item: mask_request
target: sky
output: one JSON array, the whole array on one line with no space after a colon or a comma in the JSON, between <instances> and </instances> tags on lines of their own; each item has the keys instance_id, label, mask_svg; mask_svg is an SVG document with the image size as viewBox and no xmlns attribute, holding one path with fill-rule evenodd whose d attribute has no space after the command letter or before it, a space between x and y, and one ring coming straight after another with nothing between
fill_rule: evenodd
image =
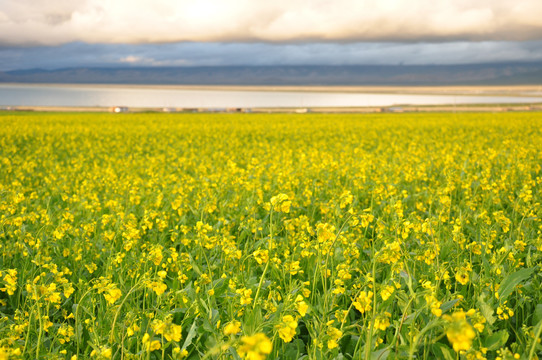
<instances>
[{"instance_id":1,"label":"sky","mask_svg":"<svg viewBox=\"0 0 542 360\"><path fill-rule=\"evenodd\" d=\"M0 71L35 68L51 69L73 67L240 65L309 64L339 65L372 64L453 64L514 61L542 61L542 1L538 0L276 0L270 1L240 0L0 0Z\"/></svg>"}]
</instances>

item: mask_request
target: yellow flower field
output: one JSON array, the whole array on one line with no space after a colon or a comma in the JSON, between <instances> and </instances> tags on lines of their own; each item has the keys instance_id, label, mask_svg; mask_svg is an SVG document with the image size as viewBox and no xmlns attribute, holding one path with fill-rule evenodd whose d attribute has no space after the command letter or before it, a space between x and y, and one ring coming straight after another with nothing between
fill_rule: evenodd
<instances>
[{"instance_id":1,"label":"yellow flower field","mask_svg":"<svg viewBox=\"0 0 542 360\"><path fill-rule=\"evenodd\" d=\"M127 114L5 113L0 116L0 359L11 359L448 359L535 359L542 356L542 221L542 117L541 113L320 115L314 114Z\"/></svg>"}]
</instances>

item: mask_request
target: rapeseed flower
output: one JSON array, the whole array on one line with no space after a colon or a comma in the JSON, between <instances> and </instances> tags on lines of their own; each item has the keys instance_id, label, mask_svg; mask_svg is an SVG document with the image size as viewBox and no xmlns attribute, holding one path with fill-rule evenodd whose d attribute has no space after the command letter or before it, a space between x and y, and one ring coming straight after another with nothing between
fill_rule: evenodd
<instances>
[{"instance_id":1,"label":"rapeseed flower","mask_svg":"<svg viewBox=\"0 0 542 360\"><path fill-rule=\"evenodd\" d=\"M365 292L367 291L361 291L357 297L357 298L353 300L353 304L356 309L363 314L364 313L372 310L372 306L371 305L373 296L373 292L371 291Z\"/></svg>"},{"instance_id":2,"label":"rapeseed flower","mask_svg":"<svg viewBox=\"0 0 542 360\"><path fill-rule=\"evenodd\" d=\"M272 197L270 201L270 202L273 207L274 211L278 212L289 213L291 205L291 201L289 200L288 195L282 193L280 194Z\"/></svg>"},{"instance_id":3,"label":"rapeseed flower","mask_svg":"<svg viewBox=\"0 0 542 360\"><path fill-rule=\"evenodd\" d=\"M144 350L148 352L153 352L151 351L159 350L161 347L161 342L157 340L151 340L150 334L146 333L145 333L142 338L142 342Z\"/></svg>"},{"instance_id":4,"label":"rapeseed flower","mask_svg":"<svg viewBox=\"0 0 542 360\"><path fill-rule=\"evenodd\" d=\"M463 285L466 285L469 281L469 273L466 268L461 268L460 270L456 272L455 277L456 281Z\"/></svg>"},{"instance_id":5,"label":"rapeseed flower","mask_svg":"<svg viewBox=\"0 0 542 360\"><path fill-rule=\"evenodd\" d=\"M303 318L306 314L308 309L308 306L304 300L303 296L299 295L298 295L295 300L295 305L296 309Z\"/></svg>"},{"instance_id":6,"label":"rapeseed flower","mask_svg":"<svg viewBox=\"0 0 542 360\"><path fill-rule=\"evenodd\" d=\"M17 270L15 269L8 269L7 271L6 269L6 273L3 278L3 279L5 283L5 287L4 288L0 288L1 291L5 292L9 295L14 295L15 292L17 287Z\"/></svg>"},{"instance_id":7,"label":"rapeseed flower","mask_svg":"<svg viewBox=\"0 0 542 360\"><path fill-rule=\"evenodd\" d=\"M90 354L91 357L95 357L98 359L111 359L112 353L112 349L106 346L101 346L96 349L93 350Z\"/></svg>"},{"instance_id":8,"label":"rapeseed flower","mask_svg":"<svg viewBox=\"0 0 542 360\"><path fill-rule=\"evenodd\" d=\"M253 290L244 288L245 289L240 289L236 290L236 293L240 295L241 295L240 301L241 305L247 305L252 303L253 299L251 296L252 296L252 291Z\"/></svg>"},{"instance_id":9,"label":"rapeseed flower","mask_svg":"<svg viewBox=\"0 0 542 360\"><path fill-rule=\"evenodd\" d=\"M297 319L290 315L286 315L282 317L280 324L276 326L280 338L286 343L291 342L296 333L296 329L298 325Z\"/></svg>"},{"instance_id":10,"label":"rapeseed flower","mask_svg":"<svg viewBox=\"0 0 542 360\"><path fill-rule=\"evenodd\" d=\"M337 347L338 347L338 342L344 333L340 330L332 326L328 326L327 330L326 332L329 337L327 344L328 349L333 349Z\"/></svg>"},{"instance_id":11,"label":"rapeseed flower","mask_svg":"<svg viewBox=\"0 0 542 360\"><path fill-rule=\"evenodd\" d=\"M268 262L269 261L268 250L263 250L259 249L255 251L254 250L253 255L258 264L263 264Z\"/></svg>"},{"instance_id":12,"label":"rapeseed flower","mask_svg":"<svg viewBox=\"0 0 542 360\"><path fill-rule=\"evenodd\" d=\"M149 288L155 292L158 296L162 295L167 289L167 285L161 281L151 281L147 283L148 288Z\"/></svg>"},{"instance_id":13,"label":"rapeseed flower","mask_svg":"<svg viewBox=\"0 0 542 360\"><path fill-rule=\"evenodd\" d=\"M447 321L446 330L446 335L448 339L452 345L453 349L457 352L463 351L467 351L471 349L473 340L476 336L475 332L473 328L469 323L466 318L467 313L461 310L455 312L451 315L443 315L443 318Z\"/></svg>"},{"instance_id":14,"label":"rapeseed flower","mask_svg":"<svg viewBox=\"0 0 542 360\"><path fill-rule=\"evenodd\" d=\"M387 312L383 312L385 313L379 315L375 318L374 323L375 328L384 331L390 326L390 321L391 313Z\"/></svg>"},{"instance_id":15,"label":"rapeseed flower","mask_svg":"<svg viewBox=\"0 0 542 360\"><path fill-rule=\"evenodd\" d=\"M182 327L173 323L171 317L167 317L164 321L160 320L154 320L152 324L152 328L155 334L163 336L168 342L171 341L179 342L182 337Z\"/></svg>"},{"instance_id":16,"label":"rapeseed flower","mask_svg":"<svg viewBox=\"0 0 542 360\"><path fill-rule=\"evenodd\" d=\"M258 333L251 336L245 336L241 337L240 342L237 348L237 352L242 359L251 360L264 360L271 353L272 349L272 343L266 335L262 333Z\"/></svg>"},{"instance_id":17,"label":"rapeseed flower","mask_svg":"<svg viewBox=\"0 0 542 360\"><path fill-rule=\"evenodd\" d=\"M446 341L466 360L488 357L515 358L517 349L529 349L535 336L528 299L539 299L536 266L542 259L541 173L542 169L542 135L537 112L454 116L443 114L374 115L322 115L292 116L288 115L128 114L123 118L106 114L10 113L0 114L0 249L3 261L0 276L0 356L16 359L41 357L70 358L79 344L78 358L105 359L114 341L110 356L141 357L159 349L174 359L202 356L215 357L235 348L243 358L259 360L272 355L271 342L264 334L241 337L243 330L272 329L277 355L290 350L298 333L308 347L299 347L299 356L330 358L340 352L341 339L359 336L378 352L388 340L393 318L405 330L405 314L420 314L402 343L416 358L437 358L444 348L422 344ZM491 334L499 334L515 324L523 324L511 348L498 349L496 355L481 347ZM519 283L511 294L503 288L515 275ZM189 340L183 338L180 324L191 324ZM420 330L431 324L443 327L440 335L436 326L421 335ZM482 309L458 310L475 304ZM83 344L92 338L94 347ZM530 278L519 279L530 271Z\"/></svg>"},{"instance_id":18,"label":"rapeseed flower","mask_svg":"<svg viewBox=\"0 0 542 360\"><path fill-rule=\"evenodd\" d=\"M224 335L234 335L238 334L241 330L241 324L239 321L235 320L232 321L226 324L223 331Z\"/></svg>"}]
</instances>

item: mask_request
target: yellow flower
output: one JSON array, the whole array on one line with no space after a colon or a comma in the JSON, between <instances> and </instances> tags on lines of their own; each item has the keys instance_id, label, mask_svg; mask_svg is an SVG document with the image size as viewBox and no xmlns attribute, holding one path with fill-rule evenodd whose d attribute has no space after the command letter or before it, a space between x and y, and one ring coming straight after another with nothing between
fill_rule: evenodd
<instances>
[{"instance_id":1,"label":"yellow flower","mask_svg":"<svg viewBox=\"0 0 542 360\"><path fill-rule=\"evenodd\" d=\"M277 325L279 337L285 342L291 342L296 333L297 324L297 320L292 316L291 315L287 315L282 317L282 322L278 325Z\"/></svg>"},{"instance_id":2,"label":"yellow flower","mask_svg":"<svg viewBox=\"0 0 542 360\"><path fill-rule=\"evenodd\" d=\"M251 303L253 299L252 300L251 294L252 296L252 291L253 290L244 288L245 289L240 289L236 291L236 293L241 295L241 305L247 305Z\"/></svg>"},{"instance_id":3,"label":"yellow flower","mask_svg":"<svg viewBox=\"0 0 542 360\"><path fill-rule=\"evenodd\" d=\"M434 295L425 295L425 299L430 308L432 313L439 318L442 314L442 310L440 308L442 304L442 302L438 301Z\"/></svg>"},{"instance_id":4,"label":"yellow flower","mask_svg":"<svg viewBox=\"0 0 542 360\"><path fill-rule=\"evenodd\" d=\"M279 194L279 195L272 197L270 201L273 208L276 212L280 212L289 213L291 204L291 201L288 200L288 196L285 194Z\"/></svg>"},{"instance_id":5,"label":"yellow flower","mask_svg":"<svg viewBox=\"0 0 542 360\"><path fill-rule=\"evenodd\" d=\"M53 325L53 323L49 320L47 316L44 316L43 319L43 327L44 331L48 332L49 330Z\"/></svg>"},{"instance_id":6,"label":"yellow flower","mask_svg":"<svg viewBox=\"0 0 542 360\"><path fill-rule=\"evenodd\" d=\"M135 323L131 325L133 326L128 327L127 330L127 334L129 337L134 335L136 331L139 331L140 329L140 327Z\"/></svg>"},{"instance_id":7,"label":"yellow flower","mask_svg":"<svg viewBox=\"0 0 542 360\"><path fill-rule=\"evenodd\" d=\"M71 326L66 324L62 324L64 325L61 325L57 332L57 336L59 337L59 343L63 344L69 342L73 336L74 334L74 328Z\"/></svg>"},{"instance_id":8,"label":"yellow flower","mask_svg":"<svg viewBox=\"0 0 542 360\"><path fill-rule=\"evenodd\" d=\"M457 352L470 350L472 346L473 339L476 337L475 332L471 325L467 322L466 318L466 314L463 310L455 312L450 316L448 315L442 316L447 322L446 334L449 341L452 345L453 349Z\"/></svg>"},{"instance_id":9,"label":"yellow flower","mask_svg":"<svg viewBox=\"0 0 542 360\"><path fill-rule=\"evenodd\" d=\"M85 265L85 266L90 274L91 274L97 270L97 265L94 263L90 263L89 265Z\"/></svg>"},{"instance_id":10,"label":"yellow flower","mask_svg":"<svg viewBox=\"0 0 542 360\"><path fill-rule=\"evenodd\" d=\"M115 236L115 232L108 230L103 233L104 238L109 241L113 240L114 236Z\"/></svg>"},{"instance_id":11,"label":"yellow flower","mask_svg":"<svg viewBox=\"0 0 542 360\"><path fill-rule=\"evenodd\" d=\"M296 305L296 309L303 318L306 314L308 309L308 305L304 302L306 301L298 301L300 302L296 302L295 307Z\"/></svg>"},{"instance_id":12,"label":"yellow flower","mask_svg":"<svg viewBox=\"0 0 542 360\"><path fill-rule=\"evenodd\" d=\"M506 300L503 304L498 307L496 311L497 315L500 320L507 320L511 317L514 316L514 311L511 309L506 305L507 301Z\"/></svg>"},{"instance_id":13,"label":"yellow flower","mask_svg":"<svg viewBox=\"0 0 542 360\"><path fill-rule=\"evenodd\" d=\"M16 289L17 281L17 270L15 269L8 269L6 274L3 279L5 281L6 285L5 287L0 289L0 290L8 293L8 295L13 295Z\"/></svg>"},{"instance_id":14,"label":"yellow flower","mask_svg":"<svg viewBox=\"0 0 542 360\"><path fill-rule=\"evenodd\" d=\"M173 323L171 317L167 317L165 321L159 320L154 320L152 326L153 330L156 334L163 335L165 339L169 342L170 341L174 341L179 342L182 337L182 327Z\"/></svg>"},{"instance_id":15,"label":"yellow flower","mask_svg":"<svg viewBox=\"0 0 542 360\"><path fill-rule=\"evenodd\" d=\"M45 295L44 299L49 302L54 303L60 303L61 299L60 294L62 294L58 291L56 291L58 286L54 283L50 283L47 287L45 291Z\"/></svg>"},{"instance_id":16,"label":"yellow flower","mask_svg":"<svg viewBox=\"0 0 542 360\"><path fill-rule=\"evenodd\" d=\"M472 325L477 331L481 333L484 329L486 320L484 316L479 312L478 312L474 309L472 309L467 312L467 314L470 318L470 322Z\"/></svg>"},{"instance_id":17,"label":"yellow flower","mask_svg":"<svg viewBox=\"0 0 542 360\"><path fill-rule=\"evenodd\" d=\"M466 285L469 281L469 275L468 271L465 270L467 269L461 268L455 275L455 277L456 281L463 285Z\"/></svg>"},{"instance_id":18,"label":"yellow flower","mask_svg":"<svg viewBox=\"0 0 542 360\"><path fill-rule=\"evenodd\" d=\"M348 314L349 312L346 310L337 310L335 313L335 317L338 321L342 323L346 323Z\"/></svg>"},{"instance_id":19,"label":"yellow flower","mask_svg":"<svg viewBox=\"0 0 542 360\"><path fill-rule=\"evenodd\" d=\"M238 346L237 351L240 357L247 360L264 360L268 354L270 354L272 350L272 344L268 337L262 333L258 333L252 336L245 336L241 337L241 344Z\"/></svg>"},{"instance_id":20,"label":"yellow flower","mask_svg":"<svg viewBox=\"0 0 542 360\"><path fill-rule=\"evenodd\" d=\"M300 273L304 272L301 269L299 261L286 261L284 265L284 269L290 273L291 275L295 275L299 272Z\"/></svg>"},{"instance_id":21,"label":"yellow flower","mask_svg":"<svg viewBox=\"0 0 542 360\"><path fill-rule=\"evenodd\" d=\"M225 326L223 331L224 335L235 335L239 333L241 329L241 324L239 321L235 320L234 320L225 325Z\"/></svg>"},{"instance_id":22,"label":"yellow flower","mask_svg":"<svg viewBox=\"0 0 542 360\"><path fill-rule=\"evenodd\" d=\"M328 341L327 345L329 349L337 348L338 344L338 340L342 337L343 332L340 330L334 327L330 326L327 330L327 334L330 338Z\"/></svg>"},{"instance_id":23,"label":"yellow flower","mask_svg":"<svg viewBox=\"0 0 542 360\"><path fill-rule=\"evenodd\" d=\"M155 246L155 247L151 249L151 250L148 254L148 259L154 263L157 267L162 261L163 257L162 250L161 246Z\"/></svg>"},{"instance_id":24,"label":"yellow flower","mask_svg":"<svg viewBox=\"0 0 542 360\"><path fill-rule=\"evenodd\" d=\"M173 358L176 359L182 359L187 356L188 356L188 352L186 349L182 349L178 347L175 347L172 351Z\"/></svg>"},{"instance_id":25,"label":"yellow flower","mask_svg":"<svg viewBox=\"0 0 542 360\"><path fill-rule=\"evenodd\" d=\"M353 303L354 307L360 312L362 313L362 314L371 310L372 308L371 304L373 295L374 295L372 291L364 292L366 291L361 291L357 298L356 299Z\"/></svg>"},{"instance_id":26,"label":"yellow flower","mask_svg":"<svg viewBox=\"0 0 542 360\"><path fill-rule=\"evenodd\" d=\"M114 287L111 287L113 288L109 288L106 292L103 293L104 297L109 304L113 304L121 297L122 293L118 288Z\"/></svg>"},{"instance_id":27,"label":"yellow flower","mask_svg":"<svg viewBox=\"0 0 542 360\"><path fill-rule=\"evenodd\" d=\"M145 333L142 339L142 342L144 350L148 352L160 349L161 348L161 344L160 341L156 340L151 341L150 339L150 335L147 333Z\"/></svg>"},{"instance_id":28,"label":"yellow flower","mask_svg":"<svg viewBox=\"0 0 542 360\"><path fill-rule=\"evenodd\" d=\"M111 359L112 353L112 349L105 346L101 346L97 349L95 349L90 353L91 357L96 357L99 359Z\"/></svg>"},{"instance_id":29,"label":"yellow flower","mask_svg":"<svg viewBox=\"0 0 542 360\"><path fill-rule=\"evenodd\" d=\"M350 191L347 190L342 193L340 197L339 205L341 209L344 209L347 205L351 204L354 198Z\"/></svg>"},{"instance_id":30,"label":"yellow flower","mask_svg":"<svg viewBox=\"0 0 542 360\"><path fill-rule=\"evenodd\" d=\"M160 296L161 295L167 290L167 285L160 281L152 281L147 284L147 285L149 288L153 290L156 294Z\"/></svg>"},{"instance_id":31,"label":"yellow flower","mask_svg":"<svg viewBox=\"0 0 542 360\"><path fill-rule=\"evenodd\" d=\"M258 263L259 264L267 263L269 259L268 252L268 250L261 250L259 249L255 251L254 250L253 255L255 259Z\"/></svg>"},{"instance_id":32,"label":"yellow flower","mask_svg":"<svg viewBox=\"0 0 542 360\"><path fill-rule=\"evenodd\" d=\"M384 312L384 314L378 315L375 319L374 324L375 328L383 331L387 329L390 325L390 320L391 314L388 312Z\"/></svg>"},{"instance_id":33,"label":"yellow flower","mask_svg":"<svg viewBox=\"0 0 542 360\"><path fill-rule=\"evenodd\" d=\"M393 293L395 291L395 287L391 285L387 285L389 286L386 286L381 290L380 295L383 301L385 301L390 298L390 297Z\"/></svg>"}]
</instances>

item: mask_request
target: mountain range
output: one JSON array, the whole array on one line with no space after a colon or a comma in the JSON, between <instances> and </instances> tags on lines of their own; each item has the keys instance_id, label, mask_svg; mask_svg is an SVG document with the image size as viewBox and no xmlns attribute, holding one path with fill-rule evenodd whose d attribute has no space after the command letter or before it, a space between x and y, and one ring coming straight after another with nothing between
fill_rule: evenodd
<instances>
[{"instance_id":1,"label":"mountain range","mask_svg":"<svg viewBox=\"0 0 542 360\"><path fill-rule=\"evenodd\" d=\"M96 68L68 68L52 70L30 69L0 72L0 83L66 83L105 84L146 84L169 85L321 85L348 85L352 86L375 85L405 86L432 85L542 85L542 63L492 63L486 64L441 65L349 65L341 66L319 65L236 66L167 67L118 67Z\"/></svg>"}]
</instances>

